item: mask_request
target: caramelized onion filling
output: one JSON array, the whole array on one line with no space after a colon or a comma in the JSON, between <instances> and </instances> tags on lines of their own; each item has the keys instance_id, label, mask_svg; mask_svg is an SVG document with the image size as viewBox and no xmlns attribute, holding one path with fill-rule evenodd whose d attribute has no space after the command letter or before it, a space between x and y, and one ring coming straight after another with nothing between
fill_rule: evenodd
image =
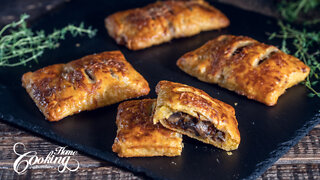
<instances>
[{"instance_id":1,"label":"caramelized onion filling","mask_svg":"<svg viewBox=\"0 0 320 180\"><path fill-rule=\"evenodd\" d=\"M215 128L213 124L207 121L201 121L199 116L198 118L182 112L177 112L175 113L174 113L167 119L166 120L169 126L179 129L187 131L197 136L199 136L206 139L209 138L215 141L219 141L224 142L225 140L225 133Z\"/></svg>"}]
</instances>

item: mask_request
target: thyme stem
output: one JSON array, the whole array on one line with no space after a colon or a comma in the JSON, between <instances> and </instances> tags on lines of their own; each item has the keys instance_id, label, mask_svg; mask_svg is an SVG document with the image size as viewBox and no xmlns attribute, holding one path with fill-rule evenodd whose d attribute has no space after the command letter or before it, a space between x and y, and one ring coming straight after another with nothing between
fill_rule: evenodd
<instances>
[{"instance_id":1,"label":"thyme stem","mask_svg":"<svg viewBox=\"0 0 320 180\"><path fill-rule=\"evenodd\" d=\"M96 30L92 29L91 27L85 28L83 22L78 26L73 25L69 25L65 27L58 30L54 30L51 34L46 35L44 31L40 31L34 32L28 28L25 20L30 16L23 13L19 21L11 23L3 27L0 31L0 67L13 67L21 65L26 65L26 63L33 60L37 61L37 60L43 53L47 49L53 49L57 48L59 44L59 40L64 40L67 33L71 33L72 37L87 35L90 39L96 34Z\"/></svg>"}]
</instances>

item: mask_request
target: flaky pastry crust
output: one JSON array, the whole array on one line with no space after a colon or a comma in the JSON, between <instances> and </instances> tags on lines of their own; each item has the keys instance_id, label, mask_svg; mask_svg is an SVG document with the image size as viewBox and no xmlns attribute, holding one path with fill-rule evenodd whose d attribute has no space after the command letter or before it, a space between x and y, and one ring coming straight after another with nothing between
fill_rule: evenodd
<instances>
[{"instance_id":1,"label":"flaky pastry crust","mask_svg":"<svg viewBox=\"0 0 320 180\"><path fill-rule=\"evenodd\" d=\"M272 106L276 104L279 97L284 93L286 89L291 87L302 81L308 76L310 69L303 62L296 58L283 52L274 46L263 44L251 38L243 36L223 35L208 42L201 47L182 56L177 62L178 67L185 72L203 81L211 83L215 83L223 87L252 99L259 101L267 105Z\"/></svg>"},{"instance_id":2,"label":"flaky pastry crust","mask_svg":"<svg viewBox=\"0 0 320 180\"><path fill-rule=\"evenodd\" d=\"M118 110L116 121L117 127L117 135L112 146L112 150L117 153L121 157L135 157L158 156L180 156L183 147L182 140L182 135L178 133L165 128L160 124L153 124L152 117L153 112L155 105L156 99L144 99L142 100L133 100L124 102L119 105Z\"/></svg>"},{"instance_id":3,"label":"flaky pastry crust","mask_svg":"<svg viewBox=\"0 0 320 180\"><path fill-rule=\"evenodd\" d=\"M110 36L114 38L118 44L126 45L129 49L134 50L143 49L155 45L172 40L170 39L191 36L200 33L201 31L205 31L223 28L229 26L229 20L224 14L203 0L195 1L181 1L159 1L141 8L137 8L115 13L109 16L105 20L105 24Z\"/></svg>"},{"instance_id":4,"label":"flaky pastry crust","mask_svg":"<svg viewBox=\"0 0 320 180\"><path fill-rule=\"evenodd\" d=\"M126 99L147 95L150 91L148 83L126 60L121 51L110 51L86 56L78 60L72 61L66 64L57 64L45 67L34 72L28 72L23 75L22 80L22 85L27 91L38 107L49 121L57 121L67 116L86 110L91 110L100 107L116 103Z\"/></svg>"},{"instance_id":5,"label":"flaky pastry crust","mask_svg":"<svg viewBox=\"0 0 320 180\"><path fill-rule=\"evenodd\" d=\"M198 140L215 146L228 151L233 150L238 148L240 141L240 134L238 128L238 123L235 116L235 112L233 107L209 96L208 94L201 90L187 85L166 81L160 81L156 87L156 91L158 95L156 108L153 119L154 123L160 122L165 127Z\"/></svg>"}]
</instances>

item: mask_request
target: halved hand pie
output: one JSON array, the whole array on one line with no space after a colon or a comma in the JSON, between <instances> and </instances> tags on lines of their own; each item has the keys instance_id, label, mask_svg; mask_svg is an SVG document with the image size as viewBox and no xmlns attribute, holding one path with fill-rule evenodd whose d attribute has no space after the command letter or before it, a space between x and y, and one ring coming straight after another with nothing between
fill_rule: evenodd
<instances>
[{"instance_id":1,"label":"halved hand pie","mask_svg":"<svg viewBox=\"0 0 320 180\"><path fill-rule=\"evenodd\" d=\"M156 101L155 99L145 99L141 100L136 100L128 101L124 102L119 105L117 114L116 123L118 128L117 132L117 136L111 149L121 157L133 157L156 156L176 156L180 155L183 147L182 140L182 135L178 133L165 128L160 124L153 124L152 116Z\"/></svg>"},{"instance_id":2,"label":"halved hand pie","mask_svg":"<svg viewBox=\"0 0 320 180\"><path fill-rule=\"evenodd\" d=\"M228 151L237 149L240 142L240 134L238 128L238 123L235 116L235 112L233 107L209 96L208 94L203 91L193 87L178 83L166 81L160 81L156 87L156 91L158 95L156 108L153 119L154 123L160 123L167 128L196 139L205 143L211 144L215 146Z\"/></svg>"},{"instance_id":3,"label":"halved hand pie","mask_svg":"<svg viewBox=\"0 0 320 180\"><path fill-rule=\"evenodd\" d=\"M57 64L45 67L34 72L25 73L22 78L22 84L41 111L49 121L57 121L65 117L81 111L94 109L100 107L116 103L126 99L147 95L150 90L147 82L126 60L120 51L110 51L86 56L78 60L72 61L66 64Z\"/></svg>"},{"instance_id":4,"label":"halved hand pie","mask_svg":"<svg viewBox=\"0 0 320 180\"><path fill-rule=\"evenodd\" d=\"M115 13L106 18L105 21L106 27L110 36L114 38L118 44L124 44L130 49L134 50L143 49L155 45L172 40L170 39L191 36L200 33L201 31L205 31L227 27L229 24L228 18L218 10L203 0L183 1L175 1L169 0L167 1L158 1L142 8L132 9Z\"/></svg>"},{"instance_id":5,"label":"halved hand pie","mask_svg":"<svg viewBox=\"0 0 320 180\"><path fill-rule=\"evenodd\" d=\"M201 47L182 56L177 62L180 69L189 74L196 77L200 80L211 83L216 83L225 88L246 96L250 99L254 99L270 106L275 105L278 99L285 91L285 90L302 81L308 76L310 69L303 62L296 58L281 51L277 48L273 46L261 43L249 37L228 35L223 35L208 42Z\"/></svg>"}]
</instances>

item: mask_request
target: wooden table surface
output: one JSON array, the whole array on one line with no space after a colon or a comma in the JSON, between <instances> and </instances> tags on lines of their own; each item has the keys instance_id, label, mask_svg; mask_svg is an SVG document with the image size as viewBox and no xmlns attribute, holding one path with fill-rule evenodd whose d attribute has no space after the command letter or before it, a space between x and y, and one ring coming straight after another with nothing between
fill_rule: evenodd
<instances>
[{"instance_id":1,"label":"wooden table surface","mask_svg":"<svg viewBox=\"0 0 320 180\"><path fill-rule=\"evenodd\" d=\"M56 166L52 165L40 166L36 166L31 169L28 169L24 175L18 175L13 169L13 164L18 156L13 151L14 144L18 142L25 144L27 151L36 151L39 155L45 155L56 148L60 146L60 145L42 138L13 126L6 124L0 120L0 179L8 180L13 179L94 179L148 179L142 174L136 174L124 169L119 168L110 163L99 160L80 153L73 158L78 160L80 164L80 168L75 172L66 171L63 173L59 173ZM258 179L320 179L320 125L317 125L308 135L301 139L299 143L290 149L288 153L281 158Z\"/></svg>"}]
</instances>

